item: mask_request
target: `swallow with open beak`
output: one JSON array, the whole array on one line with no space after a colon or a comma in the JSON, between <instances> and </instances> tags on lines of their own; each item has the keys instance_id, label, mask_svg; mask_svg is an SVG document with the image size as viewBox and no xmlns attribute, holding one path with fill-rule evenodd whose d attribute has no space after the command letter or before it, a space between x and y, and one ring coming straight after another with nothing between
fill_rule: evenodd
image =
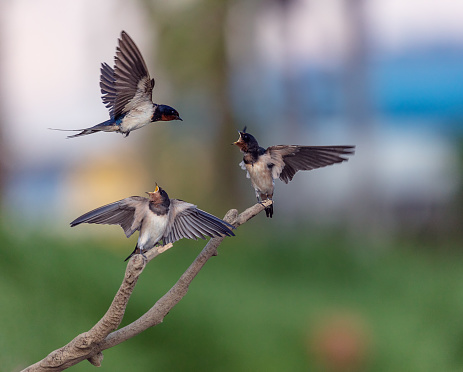
<instances>
[{"instance_id":1,"label":"swallow with open beak","mask_svg":"<svg viewBox=\"0 0 463 372\"><path fill-rule=\"evenodd\" d=\"M244 154L243 160L240 164L241 168L247 171L247 178L250 178L252 185L255 190L258 203L268 199L272 200L274 192L274 180L280 178L283 182L287 183L292 180L296 172L300 170L310 170L342 162L348 160L343 156L352 155L356 146L314 146L282 145L272 146L265 149L260 147L254 136L246 132L246 127L243 131L239 131L239 139L233 144L237 145ZM265 209L267 217L273 217L273 203Z\"/></svg>"},{"instance_id":2,"label":"swallow with open beak","mask_svg":"<svg viewBox=\"0 0 463 372\"><path fill-rule=\"evenodd\" d=\"M109 110L110 119L94 126L84 129L70 130L81 132L67 138L71 138L101 132L114 132L121 133L126 137L134 130L138 129L152 122L161 121L182 120L175 109L166 105L152 103L152 93L155 83L154 79L150 78L145 62L137 46L126 32L122 31L116 51L114 70L107 63L102 63L101 69L100 84L102 95L102 101Z\"/></svg>"},{"instance_id":3,"label":"swallow with open beak","mask_svg":"<svg viewBox=\"0 0 463 372\"><path fill-rule=\"evenodd\" d=\"M156 185L154 192L148 192L148 198L138 196L134 196L100 207L81 216L70 223L71 227L84 223L97 224L109 224L120 225L128 238L138 229L139 235L137 244L133 252L128 256L126 260L138 253L142 254L152 248L162 240L164 245L174 242L183 238L193 239L209 237L234 236L233 230L234 226L214 216L199 209L194 205L178 199L169 199L168 194L160 187Z\"/></svg>"}]
</instances>

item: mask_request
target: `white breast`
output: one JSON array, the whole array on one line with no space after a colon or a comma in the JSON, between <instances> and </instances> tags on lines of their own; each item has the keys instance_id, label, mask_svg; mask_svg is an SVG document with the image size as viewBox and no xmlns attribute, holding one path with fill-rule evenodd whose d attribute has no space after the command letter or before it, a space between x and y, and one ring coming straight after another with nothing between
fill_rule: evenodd
<instances>
[{"instance_id":1,"label":"white breast","mask_svg":"<svg viewBox=\"0 0 463 372\"><path fill-rule=\"evenodd\" d=\"M246 164L246 170L248 171L253 187L260 192L266 194L273 194L274 183L270 172L266 163L266 162L259 161L259 162L252 164Z\"/></svg>"},{"instance_id":2,"label":"white breast","mask_svg":"<svg viewBox=\"0 0 463 372\"><path fill-rule=\"evenodd\" d=\"M138 241L138 246L140 249L147 250L152 248L162 237L166 229L168 223L168 219L165 215L163 216L158 216L153 213L148 213L144 219L142 225Z\"/></svg>"},{"instance_id":3,"label":"white breast","mask_svg":"<svg viewBox=\"0 0 463 372\"><path fill-rule=\"evenodd\" d=\"M143 127L151 122L151 118L153 114L153 103L147 102L134 109L132 109L123 119L121 124L121 128L123 132L131 131Z\"/></svg>"}]
</instances>

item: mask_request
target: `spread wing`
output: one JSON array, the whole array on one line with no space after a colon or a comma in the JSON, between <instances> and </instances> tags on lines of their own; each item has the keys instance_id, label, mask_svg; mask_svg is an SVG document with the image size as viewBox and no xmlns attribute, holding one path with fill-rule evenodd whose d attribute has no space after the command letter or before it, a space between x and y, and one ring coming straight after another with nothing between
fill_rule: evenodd
<instances>
[{"instance_id":1,"label":"spread wing","mask_svg":"<svg viewBox=\"0 0 463 372\"><path fill-rule=\"evenodd\" d=\"M274 179L279 178L286 183L290 182L298 170L310 170L349 160L345 156L354 154L355 146L315 146L279 145L270 147L265 152L269 155L273 165L272 170L272 175Z\"/></svg>"},{"instance_id":2,"label":"spread wing","mask_svg":"<svg viewBox=\"0 0 463 372\"><path fill-rule=\"evenodd\" d=\"M109 109L111 118L115 119L114 118L114 109L116 98L116 90L115 83L114 70L106 63L102 63L100 71L101 72L100 79L100 86L102 94L102 100L105 106Z\"/></svg>"},{"instance_id":3,"label":"spread wing","mask_svg":"<svg viewBox=\"0 0 463 372\"><path fill-rule=\"evenodd\" d=\"M172 243L183 238L187 238L197 240L197 238L205 239L205 236L215 237L222 236L234 236L232 230L234 227L222 220L210 214L199 209L195 205L176 199L171 199L170 210L170 220L163 239L164 244Z\"/></svg>"},{"instance_id":4,"label":"spread wing","mask_svg":"<svg viewBox=\"0 0 463 372\"><path fill-rule=\"evenodd\" d=\"M143 102L152 102L152 92L154 85L154 79L150 78L145 62L139 50L133 41L125 31L122 31L118 47L116 48L115 67L113 70L108 64L103 63L101 68L100 85L103 103L109 108L111 118L116 119L121 115L126 113Z\"/></svg>"},{"instance_id":5,"label":"spread wing","mask_svg":"<svg viewBox=\"0 0 463 372\"><path fill-rule=\"evenodd\" d=\"M95 209L79 217L71 222L71 228L82 223L97 224L109 224L120 225L124 231L127 237L129 237L136 231L140 229L142 220L148 209L148 199L143 197L133 196Z\"/></svg>"}]
</instances>

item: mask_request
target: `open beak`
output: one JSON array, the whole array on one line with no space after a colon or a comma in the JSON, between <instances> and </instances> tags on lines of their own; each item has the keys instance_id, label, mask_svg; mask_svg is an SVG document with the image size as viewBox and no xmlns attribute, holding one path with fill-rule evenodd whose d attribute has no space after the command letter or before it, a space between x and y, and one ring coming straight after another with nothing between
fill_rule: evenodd
<instances>
[{"instance_id":1,"label":"open beak","mask_svg":"<svg viewBox=\"0 0 463 372\"><path fill-rule=\"evenodd\" d=\"M156 185L154 191L152 192L144 192L149 195L156 193L160 192L159 191L159 185L158 187L157 183L154 184Z\"/></svg>"},{"instance_id":2,"label":"open beak","mask_svg":"<svg viewBox=\"0 0 463 372\"><path fill-rule=\"evenodd\" d=\"M234 145L238 146L243 142L242 139L242 133L243 132L239 131L238 132L240 136L238 140L232 143L232 145Z\"/></svg>"}]
</instances>

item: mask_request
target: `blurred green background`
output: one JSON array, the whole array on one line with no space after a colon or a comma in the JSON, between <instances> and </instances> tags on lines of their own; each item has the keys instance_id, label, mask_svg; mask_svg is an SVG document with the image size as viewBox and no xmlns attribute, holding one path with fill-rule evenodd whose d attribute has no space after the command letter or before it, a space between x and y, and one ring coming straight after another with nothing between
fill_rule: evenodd
<instances>
[{"instance_id":1,"label":"blurred green background","mask_svg":"<svg viewBox=\"0 0 463 372\"><path fill-rule=\"evenodd\" d=\"M241 211L255 202L254 193L239 164L242 155L231 143L237 139L237 130L247 126L264 147L276 144L357 145L356 153L347 163L300 174L288 185L276 181L274 219L259 215L238 229L235 237L226 240L191 285L189 293L158 326L106 352L101 371L203 370L219 371L463 371L463 275L462 188L463 48L462 5L457 0L433 1L298 0L248 1L233 0L123 1L24 1L0 2L0 371L17 371L37 361L93 326L104 314L120 284L126 266L123 260L135 246L136 236L126 239L119 227L85 225L70 229L69 221L93 208L153 189L156 181L174 198L184 199L221 218L232 207ZM120 30L126 30L139 47L156 82L153 101L177 107L184 122L152 124L125 137L104 133L66 141L65 133L48 131L49 127L69 129L87 127L107 119L98 85L100 61L112 62ZM137 284L122 326L136 319L154 304L176 281L204 246L203 242L183 241L150 263ZM71 368L77 372L94 369L87 361Z\"/></svg>"},{"instance_id":2,"label":"blurred green background","mask_svg":"<svg viewBox=\"0 0 463 372\"><path fill-rule=\"evenodd\" d=\"M433 244L407 239L400 239L384 244L355 241L338 231L306 232L301 228L286 229L285 234L269 232L268 225L253 220L239 228L236 238L226 240L220 247L218 256L211 259L193 282L187 295L167 316L163 323L124 343L106 351L101 370L114 371L125 370L150 371L154 370L267 371L436 371L461 371L463 335L461 316L463 309L463 258L459 250L461 242L450 240L436 248ZM2 241L10 248L2 253L1 268L1 370L15 370L37 361L91 327L105 312L120 284L125 267L122 259L130 247L121 240L92 239L69 242L35 233L19 242L7 234L2 234ZM170 288L199 252L200 243L182 241L169 251L150 263L140 279L129 303L123 325L133 321L148 309ZM77 371L87 371L95 368L86 361L72 368Z\"/></svg>"}]
</instances>

